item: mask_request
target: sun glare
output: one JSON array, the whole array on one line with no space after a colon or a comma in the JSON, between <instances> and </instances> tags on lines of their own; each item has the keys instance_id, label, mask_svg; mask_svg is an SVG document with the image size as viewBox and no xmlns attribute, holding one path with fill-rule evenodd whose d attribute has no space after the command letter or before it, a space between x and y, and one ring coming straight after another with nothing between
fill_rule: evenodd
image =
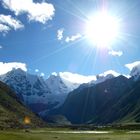
<instances>
[{"instance_id":1,"label":"sun glare","mask_svg":"<svg viewBox=\"0 0 140 140\"><path fill-rule=\"evenodd\" d=\"M107 14L108 13L101 12L103 13L98 13L96 14L92 17L90 17L86 25L86 35L89 40L97 46L100 47L108 47L108 45L109 45L113 42L114 42L118 35L119 31L119 20L116 18Z\"/></svg>"}]
</instances>

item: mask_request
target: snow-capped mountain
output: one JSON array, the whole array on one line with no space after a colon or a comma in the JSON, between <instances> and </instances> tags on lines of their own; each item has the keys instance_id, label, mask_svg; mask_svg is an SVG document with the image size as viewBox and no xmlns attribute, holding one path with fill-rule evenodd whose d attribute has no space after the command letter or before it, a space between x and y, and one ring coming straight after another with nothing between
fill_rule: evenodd
<instances>
[{"instance_id":1,"label":"snow-capped mountain","mask_svg":"<svg viewBox=\"0 0 140 140\"><path fill-rule=\"evenodd\" d=\"M92 75L93 76L85 76L78 74L67 72L53 73L46 79L43 77L36 75L30 74L27 72L21 69L17 68L10 71L5 74L1 75L0 76L0 80L7 84L8 85L14 90L17 95L18 98L33 111L37 113L43 118L44 118L51 112L55 111L60 108L65 104L66 104L68 98L70 98L73 93L78 96L76 99L76 104L79 100L81 104L84 100L86 98L82 98L83 101L80 101L81 95L82 97L81 92L84 96L86 92L87 94L89 90L90 89L94 89L96 93L96 87L102 87L98 89L100 90L103 89L102 92L105 95L109 93L115 93L113 96L117 95L122 90L128 87L132 88L131 87L133 83L134 82L139 79L140 75L140 65L136 65L138 66L133 67L130 74L131 78L130 79L114 71L110 70L96 76ZM127 85L127 81L128 81L128 86L123 85L123 83ZM97 91L97 95L98 97L98 93ZM68 112L70 111L66 109ZM112 82L109 81L114 81ZM112 83L114 82L115 84ZM109 96L110 97L113 95ZM71 101L70 104L71 106Z\"/></svg>"},{"instance_id":2,"label":"snow-capped mountain","mask_svg":"<svg viewBox=\"0 0 140 140\"><path fill-rule=\"evenodd\" d=\"M140 64L139 64L135 66L134 66L131 71L130 76L131 74L132 78L133 76L135 81L139 79L140 77Z\"/></svg>"},{"instance_id":3,"label":"snow-capped mountain","mask_svg":"<svg viewBox=\"0 0 140 140\"><path fill-rule=\"evenodd\" d=\"M95 84L101 83L109 79L111 79L119 76L120 74L112 70L108 70L110 71L107 71L103 73L96 76L96 81L93 81L94 85Z\"/></svg>"},{"instance_id":4,"label":"snow-capped mountain","mask_svg":"<svg viewBox=\"0 0 140 140\"><path fill-rule=\"evenodd\" d=\"M62 93L66 94L71 91L78 87L80 85L77 83L73 83L67 80L62 78L60 75L61 74L52 74L52 76L51 74L47 80L46 79L46 84L47 84L50 91L52 91L52 93L57 94L61 94Z\"/></svg>"},{"instance_id":5,"label":"snow-capped mountain","mask_svg":"<svg viewBox=\"0 0 140 140\"><path fill-rule=\"evenodd\" d=\"M0 76L0 80L2 81L11 87L17 94L17 95L21 101L25 104L30 106L32 108L37 108L34 106L37 106L39 108L39 106L45 110L53 107L57 107L61 105L64 101L67 96L68 93L76 88L81 84L77 83L73 83L61 77L60 74L54 75L55 74L50 75L48 79L46 80L42 77L35 75L30 74L20 69L14 69L5 74ZM36 109L39 111L41 109Z\"/></svg>"},{"instance_id":6,"label":"snow-capped mountain","mask_svg":"<svg viewBox=\"0 0 140 140\"><path fill-rule=\"evenodd\" d=\"M65 100L68 94L68 93L77 88L79 87L77 86L81 85L77 83L73 83L67 80L62 78L60 75L61 74L52 74L52 76L51 74L47 80L46 79L46 84L48 88L49 92L50 90L52 94L47 95L48 100L52 102L50 103L59 103L54 107L57 107L61 105Z\"/></svg>"},{"instance_id":7,"label":"snow-capped mountain","mask_svg":"<svg viewBox=\"0 0 140 140\"><path fill-rule=\"evenodd\" d=\"M49 79L43 79L45 78L39 76L30 74L18 68L19 69L14 69L5 74L0 76L0 80L4 82L12 88L17 94L19 98L24 104L29 106L32 110L36 112L40 112L52 109L52 108L56 108L63 104L66 98L70 92L76 89L81 85L82 88L87 86L91 86L105 81L105 80L110 79L115 77L112 71L108 72L98 75L96 80L96 76L85 76L68 72L53 73L47 78Z\"/></svg>"},{"instance_id":8,"label":"snow-capped mountain","mask_svg":"<svg viewBox=\"0 0 140 140\"><path fill-rule=\"evenodd\" d=\"M58 102L59 99L59 104L56 106L54 107L57 107L63 104L68 94L72 91L76 89L82 84L83 84L87 85L89 82L94 81L96 80L96 76L92 75L90 76L86 76L74 73L66 72L59 72L58 74L56 73L52 73L48 79L46 81L48 87L51 92L53 93L54 97L49 95L48 96L49 100L53 101L53 103Z\"/></svg>"},{"instance_id":9,"label":"snow-capped mountain","mask_svg":"<svg viewBox=\"0 0 140 140\"><path fill-rule=\"evenodd\" d=\"M42 77L35 75L30 74L18 68L19 69L14 69L5 74L0 76L0 80L4 82L8 85L15 91L16 91L17 95L23 103L28 104L34 104L38 103L49 104L53 104L58 105L56 107L62 104L67 96L69 92L70 92L79 87L79 85L83 84L84 83L91 83L89 82L96 84L102 82L106 80L115 77L111 74L105 73L97 76L97 81L95 76L85 76L68 72L53 73L49 76L47 80L46 80Z\"/></svg>"},{"instance_id":10,"label":"snow-capped mountain","mask_svg":"<svg viewBox=\"0 0 140 140\"><path fill-rule=\"evenodd\" d=\"M26 72L20 69L14 69L5 74L0 76L0 80L4 82L8 85L15 91L16 91L17 95L22 101L23 103L28 104L35 102L39 102L40 98L45 98L46 95L51 93L51 91L49 91L45 81L43 78L38 76L29 74ZM43 100L42 101L43 103Z\"/></svg>"}]
</instances>

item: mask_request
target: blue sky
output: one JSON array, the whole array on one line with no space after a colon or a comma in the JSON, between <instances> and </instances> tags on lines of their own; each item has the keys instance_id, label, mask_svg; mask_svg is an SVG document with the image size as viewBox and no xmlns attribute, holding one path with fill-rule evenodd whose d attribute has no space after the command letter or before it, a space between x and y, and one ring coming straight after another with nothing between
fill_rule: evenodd
<instances>
[{"instance_id":1,"label":"blue sky","mask_svg":"<svg viewBox=\"0 0 140 140\"><path fill-rule=\"evenodd\" d=\"M86 75L95 75L103 72L109 70L114 70L120 73L127 74L130 72L124 65L140 60L140 40L140 10L139 8L140 4L140 0L109 0L105 2L102 0L51 0L44 1L42 0L28 0L24 4L25 0L0 0L0 44L2 48L0 50L0 62L18 62L25 63L31 73L35 73L35 69L39 69L39 71L44 73L47 77L51 72L60 72L67 71L81 74ZM108 12L122 20L121 21L121 38L116 41L111 45L111 49L115 52L121 52L121 55L109 53L109 51L107 48L101 49L92 44L89 40L84 37L86 22L88 20L88 16L93 14L101 9L103 3L106 5ZM10 16L9 20L2 21L4 16ZM20 1L22 6L16 8L17 1ZM12 20L18 21L16 25L12 24L11 21ZM61 32L59 38L58 35L59 30ZM30 6L26 6L29 2ZM4 25L11 28L6 28ZM44 3L44 7L42 6ZM41 13L43 16L42 18Z\"/></svg>"}]
</instances>

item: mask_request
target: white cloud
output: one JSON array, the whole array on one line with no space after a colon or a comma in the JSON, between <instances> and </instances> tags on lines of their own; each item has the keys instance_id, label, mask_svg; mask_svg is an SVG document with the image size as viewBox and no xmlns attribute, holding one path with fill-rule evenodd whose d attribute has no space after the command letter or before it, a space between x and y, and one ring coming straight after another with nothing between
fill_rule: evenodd
<instances>
[{"instance_id":1,"label":"white cloud","mask_svg":"<svg viewBox=\"0 0 140 140\"><path fill-rule=\"evenodd\" d=\"M107 70L109 71L105 71L104 73L98 75L100 76L104 76L105 77L110 74L114 76L115 77L119 76L121 74L113 70Z\"/></svg>"},{"instance_id":2,"label":"white cloud","mask_svg":"<svg viewBox=\"0 0 140 140\"><path fill-rule=\"evenodd\" d=\"M15 19L10 15L6 15L0 14L0 24L7 26L12 29L16 30L24 27L24 26L19 20Z\"/></svg>"},{"instance_id":3,"label":"white cloud","mask_svg":"<svg viewBox=\"0 0 140 140\"><path fill-rule=\"evenodd\" d=\"M39 69L35 69L35 72L39 72Z\"/></svg>"},{"instance_id":4,"label":"white cloud","mask_svg":"<svg viewBox=\"0 0 140 140\"><path fill-rule=\"evenodd\" d=\"M40 76L44 77L46 75L43 73L41 73Z\"/></svg>"},{"instance_id":5,"label":"white cloud","mask_svg":"<svg viewBox=\"0 0 140 140\"><path fill-rule=\"evenodd\" d=\"M9 31L13 29L16 30L24 27L24 25L18 20L14 18L10 15L6 15L0 14L0 32L4 33L8 33Z\"/></svg>"},{"instance_id":6,"label":"white cloud","mask_svg":"<svg viewBox=\"0 0 140 140\"><path fill-rule=\"evenodd\" d=\"M27 68L25 63L15 62L3 63L5 62L0 62L0 75L4 74L10 71L14 68L16 69L20 68L25 71L27 71Z\"/></svg>"},{"instance_id":7,"label":"white cloud","mask_svg":"<svg viewBox=\"0 0 140 140\"><path fill-rule=\"evenodd\" d=\"M131 71L134 67L139 66L140 66L140 61L135 61L135 62L127 64L124 66L126 67Z\"/></svg>"},{"instance_id":8,"label":"white cloud","mask_svg":"<svg viewBox=\"0 0 140 140\"><path fill-rule=\"evenodd\" d=\"M75 73L65 72L60 72L58 73L54 72L51 74L55 76L59 76L64 80L66 80L72 83L82 84L85 83L91 83L95 84L103 82L108 79L114 78L115 77L119 77L117 76L122 75L128 78L131 76L127 75L121 74L113 70L109 70L107 71L106 71L103 73L96 75L92 75L86 76Z\"/></svg>"},{"instance_id":9,"label":"white cloud","mask_svg":"<svg viewBox=\"0 0 140 140\"><path fill-rule=\"evenodd\" d=\"M136 81L140 76L140 61L135 61L135 62L128 64L124 65L130 70L130 76L133 76Z\"/></svg>"},{"instance_id":10,"label":"white cloud","mask_svg":"<svg viewBox=\"0 0 140 140\"><path fill-rule=\"evenodd\" d=\"M59 72L58 74L55 72L53 72L52 75L59 76L63 79L73 83L75 83L79 84L92 82L93 83L99 82L97 76L93 75L86 76L75 73L65 72ZM102 79L100 78L105 78L106 76L109 77L109 74L111 78L111 75L115 77L119 76L121 74L119 73L118 73L112 70L109 70L103 73L98 75L99 78Z\"/></svg>"},{"instance_id":11,"label":"white cloud","mask_svg":"<svg viewBox=\"0 0 140 140\"><path fill-rule=\"evenodd\" d=\"M107 53L113 56L122 56L123 54L123 52L121 51L116 51L112 50Z\"/></svg>"},{"instance_id":12,"label":"white cloud","mask_svg":"<svg viewBox=\"0 0 140 140\"><path fill-rule=\"evenodd\" d=\"M60 77L73 83L77 83L82 84L83 83L87 83L93 80L96 80L96 76L92 75L90 76L86 76L74 73L66 72L61 72L59 73ZM55 73L54 73L55 75L57 74Z\"/></svg>"},{"instance_id":13,"label":"white cloud","mask_svg":"<svg viewBox=\"0 0 140 140\"><path fill-rule=\"evenodd\" d=\"M63 29L59 29L57 32L57 38L58 40L62 40L63 39L63 35L64 29L62 28Z\"/></svg>"},{"instance_id":14,"label":"white cloud","mask_svg":"<svg viewBox=\"0 0 140 140\"><path fill-rule=\"evenodd\" d=\"M70 37L66 37L65 41L68 43L68 42L72 42L82 37L82 35L78 33L79 34L74 35Z\"/></svg>"},{"instance_id":15,"label":"white cloud","mask_svg":"<svg viewBox=\"0 0 140 140\"><path fill-rule=\"evenodd\" d=\"M53 15L54 17L55 10L54 6L51 4L44 1L41 3L36 3L32 1L34 0L2 0L3 4L4 7L8 9L9 9L15 13L15 15L20 15L24 13L26 13L28 17L29 20L36 21L40 22L44 24L45 23L49 20L52 20Z\"/></svg>"},{"instance_id":16,"label":"white cloud","mask_svg":"<svg viewBox=\"0 0 140 140\"><path fill-rule=\"evenodd\" d=\"M0 24L0 32L5 32L6 33L11 30L7 25Z\"/></svg>"},{"instance_id":17,"label":"white cloud","mask_svg":"<svg viewBox=\"0 0 140 140\"><path fill-rule=\"evenodd\" d=\"M99 74L95 77L98 79L94 82L93 83L97 84L105 81L109 79L111 79L115 77L117 77L122 74L115 72L117 71L109 70L101 74Z\"/></svg>"}]
</instances>

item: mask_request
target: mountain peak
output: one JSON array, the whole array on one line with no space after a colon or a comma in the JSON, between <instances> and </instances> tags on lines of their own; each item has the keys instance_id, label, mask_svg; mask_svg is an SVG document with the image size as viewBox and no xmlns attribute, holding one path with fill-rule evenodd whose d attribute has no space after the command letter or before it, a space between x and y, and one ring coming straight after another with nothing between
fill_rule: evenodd
<instances>
[{"instance_id":1,"label":"mountain peak","mask_svg":"<svg viewBox=\"0 0 140 140\"><path fill-rule=\"evenodd\" d=\"M134 77L135 81L136 79L137 81L140 76L140 64L138 64L138 65L132 68L130 75L133 77Z\"/></svg>"},{"instance_id":2,"label":"mountain peak","mask_svg":"<svg viewBox=\"0 0 140 140\"><path fill-rule=\"evenodd\" d=\"M13 68L12 70L7 73L11 73L22 74L25 74L27 72L25 71L20 68Z\"/></svg>"},{"instance_id":3,"label":"mountain peak","mask_svg":"<svg viewBox=\"0 0 140 140\"><path fill-rule=\"evenodd\" d=\"M128 64L124 65L130 70L130 75L136 82L140 77L140 61L138 61Z\"/></svg>"},{"instance_id":4,"label":"mountain peak","mask_svg":"<svg viewBox=\"0 0 140 140\"><path fill-rule=\"evenodd\" d=\"M103 73L96 76L96 79L98 80L94 81L92 82L96 84L97 84L105 81L109 79L111 79L119 76L120 74L112 70L108 70L110 71L107 71Z\"/></svg>"}]
</instances>

